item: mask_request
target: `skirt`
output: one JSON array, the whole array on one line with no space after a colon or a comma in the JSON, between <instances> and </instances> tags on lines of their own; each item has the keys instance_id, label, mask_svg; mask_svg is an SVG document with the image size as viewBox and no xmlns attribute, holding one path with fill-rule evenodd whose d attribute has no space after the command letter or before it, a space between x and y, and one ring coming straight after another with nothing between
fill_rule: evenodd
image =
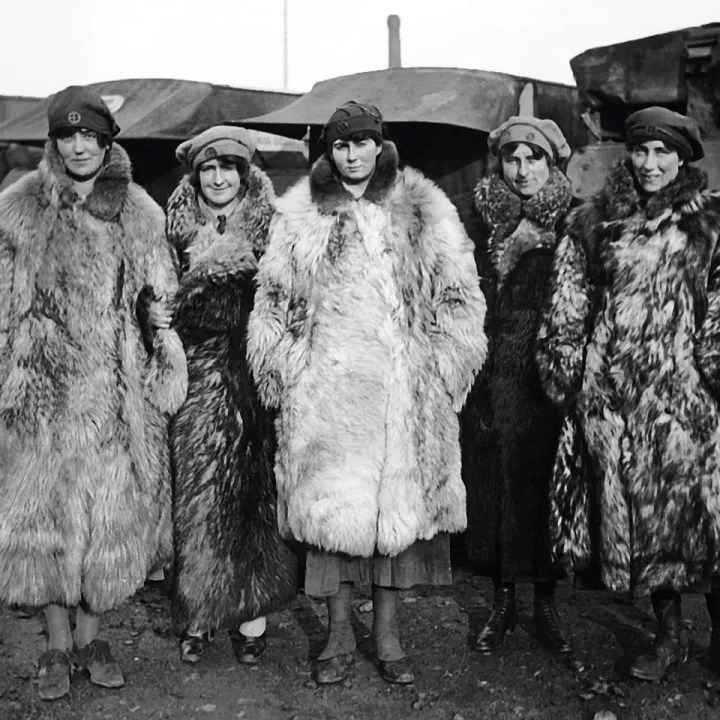
<instances>
[{"instance_id":1,"label":"skirt","mask_svg":"<svg viewBox=\"0 0 720 720\"><path fill-rule=\"evenodd\" d=\"M308 549L305 564L305 594L312 597L323 597L336 594L340 588L340 583L347 582L361 587L373 585L398 589L407 589L416 585L452 585L449 533L442 533L429 540L418 541L395 557L377 555L371 558L355 557L339 553L329 553L316 549Z\"/></svg>"}]
</instances>

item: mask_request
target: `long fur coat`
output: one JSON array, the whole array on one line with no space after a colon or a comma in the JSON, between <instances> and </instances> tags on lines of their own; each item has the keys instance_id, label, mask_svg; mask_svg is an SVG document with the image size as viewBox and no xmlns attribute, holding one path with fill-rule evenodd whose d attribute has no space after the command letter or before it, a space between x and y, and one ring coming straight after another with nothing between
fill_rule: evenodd
<instances>
[{"instance_id":1,"label":"long fur coat","mask_svg":"<svg viewBox=\"0 0 720 720\"><path fill-rule=\"evenodd\" d=\"M597 556L605 586L614 590L650 591L663 587L683 588L697 583L720 570L720 253L720 195L706 192L705 174L690 166L682 166L676 180L641 202L627 160L614 167L603 190L573 213L556 255L550 305L538 338L538 362L548 395L568 413L561 434L554 479L552 526L557 557L579 568Z\"/></svg>"},{"instance_id":2,"label":"long fur coat","mask_svg":"<svg viewBox=\"0 0 720 720\"><path fill-rule=\"evenodd\" d=\"M129 157L119 145L113 145L88 197L80 201L54 144L49 142L38 170L27 175L0 194L0 599L40 607L50 603L74 606L82 600L93 612L104 612L118 605L142 585L152 564L171 555L170 501L171 493L167 422L185 398L187 375L182 345L173 329L157 331L148 354L136 313L136 299L145 286L151 287L155 297L170 301L177 285L176 262L164 235L164 214L142 189L132 183Z\"/></svg>"},{"instance_id":3,"label":"long fur coat","mask_svg":"<svg viewBox=\"0 0 720 720\"><path fill-rule=\"evenodd\" d=\"M489 231L487 273L482 282L488 304L486 331L488 338L488 359L473 388L462 414L463 477L468 491L468 531L466 537L469 554L477 570L504 581L528 581L552 578L548 516L548 491L559 433L560 413L542 391L534 356L535 341L547 292L558 233L571 203L569 182L557 168L552 168L546 185L529 200L521 200L496 171L479 183L475 192L476 206Z\"/></svg>"},{"instance_id":4,"label":"long fur coat","mask_svg":"<svg viewBox=\"0 0 720 720\"><path fill-rule=\"evenodd\" d=\"M310 177L299 182L278 203L278 213L267 252L260 262L258 294L249 326L249 357L265 404L279 409L276 472L279 495L279 522L283 534L329 552L342 552L353 556L396 555L420 539L428 539L443 531L462 531L466 524L465 491L461 480L457 414L487 353L484 330L485 302L479 286L472 246L449 199L430 181L411 168L399 169L395 146L386 142L379 156L377 168L363 197L356 201L343 187L325 154L313 166Z\"/></svg>"},{"instance_id":5,"label":"long fur coat","mask_svg":"<svg viewBox=\"0 0 720 720\"><path fill-rule=\"evenodd\" d=\"M245 194L228 218L222 235L213 219L204 212L190 177L185 177L168 201L167 235L179 253L184 270L176 298L174 322L187 354L189 381L187 400L170 426L175 472L174 515L175 568L173 584L173 614L178 631L189 624L203 630L248 620L278 608L292 597L297 587L295 560L278 534L274 472L275 434L272 415L260 404L246 358L246 335L248 318L253 306L257 261L266 248L275 199L272 184L265 173L251 165Z\"/></svg>"}]
</instances>

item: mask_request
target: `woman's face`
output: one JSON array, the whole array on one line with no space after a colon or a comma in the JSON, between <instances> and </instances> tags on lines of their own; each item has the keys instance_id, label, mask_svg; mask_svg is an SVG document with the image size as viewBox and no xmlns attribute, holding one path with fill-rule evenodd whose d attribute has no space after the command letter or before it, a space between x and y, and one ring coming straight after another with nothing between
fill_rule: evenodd
<instances>
[{"instance_id":1,"label":"woman's face","mask_svg":"<svg viewBox=\"0 0 720 720\"><path fill-rule=\"evenodd\" d=\"M56 143L57 149L64 162L66 169L79 178L90 178L95 176L103 163L107 149L101 146L98 133L81 128L76 130L63 130L57 136Z\"/></svg>"},{"instance_id":2,"label":"woman's face","mask_svg":"<svg viewBox=\"0 0 720 720\"><path fill-rule=\"evenodd\" d=\"M241 178L236 165L222 160L218 158L206 161L201 164L198 175L201 192L210 206L217 208L221 208L229 204L237 197L240 190Z\"/></svg>"},{"instance_id":3,"label":"woman's face","mask_svg":"<svg viewBox=\"0 0 720 720\"><path fill-rule=\"evenodd\" d=\"M503 178L508 185L519 197L530 198L541 190L548 180L550 172L550 168L545 154L532 146L525 143L518 143L514 150L506 152L501 152Z\"/></svg>"},{"instance_id":4,"label":"woman's face","mask_svg":"<svg viewBox=\"0 0 720 720\"><path fill-rule=\"evenodd\" d=\"M656 192L670 183L677 177L680 168L684 163L676 151L668 147L661 140L651 140L645 142L634 144L630 151L631 161L636 181L645 192L650 193Z\"/></svg>"},{"instance_id":5,"label":"woman's face","mask_svg":"<svg viewBox=\"0 0 720 720\"><path fill-rule=\"evenodd\" d=\"M349 183L361 183L369 179L375 171L378 156L383 148L372 139L366 138L358 141L337 139L333 144L331 152L334 163L343 180Z\"/></svg>"}]
</instances>

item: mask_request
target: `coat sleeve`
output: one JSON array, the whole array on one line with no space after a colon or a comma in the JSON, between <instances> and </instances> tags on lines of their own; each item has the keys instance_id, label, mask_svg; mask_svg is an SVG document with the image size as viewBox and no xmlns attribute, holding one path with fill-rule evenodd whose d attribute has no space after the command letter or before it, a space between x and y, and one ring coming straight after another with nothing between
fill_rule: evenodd
<instances>
[{"instance_id":1,"label":"coat sleeve","mask_svg":"<svg viewBox=\"0 0 720 720\"><path fill-rule=\"evenodd\" d=\"M433 280L432 306L434 321L430 329L430 337L439 372L452 399L453 407L457 413L461 410L475 377L485 361L487 354L487 340L484 328L486 309L486 302L481 289L474 257L474 247L458 220L446 218L437 223L434 234L434 245L438 253Z\"/></svg>"},{"instance_id":2,"label":"coat sleeve","mask_svg":"<svg viewBox=\"0 0 720 720\"><path fill-rule=\"evenodd\" d=\"M713 235L714 252L711 258L707 287L707 309L695 339L695 358L700 372L713 395L716 399L720 400L720 250L718 237L720 233L720 214L710 217L713 227L709 229ZM720 194L717 199L717 204L720 210Z\"/></svg>"},{"instance_id":3,"label":"coat sleeve","mask_svg":"<svg viewBox=\"0 0 720 720\"><path fill-rule=\"evenodd\" d=\"M591 300L586 253L582 241L576 234L566 233L560 241L554 257L549 300L542 317L536 344L536 360L542 384L549 399L558 406L564 407L571 402L581 383L588 321L591 305Z\"/></svg>"},{"instance_id":4,"label":"coat sleeve","mask_svg":"<svg viewBox=\"0 0 720 720\"><path fill-rule=\"evenodd\" d=\"M182 343L176 331L169 326L171 310L178 287L178 263L173 249L166 238L164 228L164 219L162 211L158 207L153 209L153 220L148 222L148 254L146 268L145 286L151 288L152 292L150 315L155 318L166 317L167 321L154 328L152 342L153 346L145 381L145 393L147 400L161 411L173 415L179 410L187 394L188 380L186 360Z\"/></svg>"},{"instance_id":5,"label":"coat sleeve","mask_svg":"<svg viewBox=\"0 0 720 720\"><path fill-rule=\"evenodd\" d=\"M257 286L253 310L248 321L247 351L249 363L254 376L262 403L268 408L275 409L279 407L287 371L291 341L291 330L288 321L294 283L293 245L288 239L288 221L283 215L277 214L272 224L268 246L258 265Z\"/></svg>"}]
</instances>

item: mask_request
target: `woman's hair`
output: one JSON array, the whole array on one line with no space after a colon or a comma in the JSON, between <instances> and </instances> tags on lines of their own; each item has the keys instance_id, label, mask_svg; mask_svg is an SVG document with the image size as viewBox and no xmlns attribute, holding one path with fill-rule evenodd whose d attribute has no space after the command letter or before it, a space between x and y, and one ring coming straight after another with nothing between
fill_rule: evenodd
<instances>
[{"instance_id":1,"label":"woman's hair","mask_svg":"<svg viewBox=\"0 0 720 720\"><path fill-rule=\"evenodd\" d=\"M687 164L689 159L685 150L665 141L664 139L656 138L661 141L668 150L676 152L680 160ZM627 149L631 154L635 147L640 147L643 143L639 141L631 142L625 144Z\"/></svg>"},{"instance_id":2,"label":"woman's hair","mask_svg":"<svg viewBox=\"0 0 720 720\"><path fill-rule=\"evenodd\" d=\"M219 155L216 159L221 167L227 168L231 167L235 167L241 179L241 186L245 184L247 176L249 172L249 163L245 159L235 155ZM202 163L195 168L191 178L192 183L194 188L199 191L200 187L199 176L205 163Z\"/></svg>"},{"instance_id":3,"label":"woman's hair","mask_svg":"<svg viewBox=\"0 0 720 720\"><path fill-rule=\"evenodd\" d=\"M383 140L377 133L366 131L359 131L347 137L337 139L343 142L360 142L371 138L377 146L382 146Z\"/></svg>"},{"instance_id":4,"label":"woman's hair","mask_svg":"<svg viewBox=\"0 0 720 720\"><path fill-rule=\"evenodd\" d=\"M500 153L501 158L506 159L517 149L519 145L524 144L531 150L531 159L538 160L545 158L549 168L553 167L555 164L555 160L544 150L535 144L528 142L517 141L508 143L501 148Z\"/></svg>"},{"instance_id":5,"label":"woman's hair","mask_svg":"<svg viewBox=\"0 0 720 720\"><path fill-rule=\"evenodd\" d=\"M65 140L71 138L76 132L84 130L83 128L77 128L65 127L57 129L51 136L53 140L57 141L58 139ZM98 148L99 147L103 149L110 147L112 143L111 138L107 135L96 131L86 130L84 131L93 134L97 137Z\"/></svg>"}]
</instances>

